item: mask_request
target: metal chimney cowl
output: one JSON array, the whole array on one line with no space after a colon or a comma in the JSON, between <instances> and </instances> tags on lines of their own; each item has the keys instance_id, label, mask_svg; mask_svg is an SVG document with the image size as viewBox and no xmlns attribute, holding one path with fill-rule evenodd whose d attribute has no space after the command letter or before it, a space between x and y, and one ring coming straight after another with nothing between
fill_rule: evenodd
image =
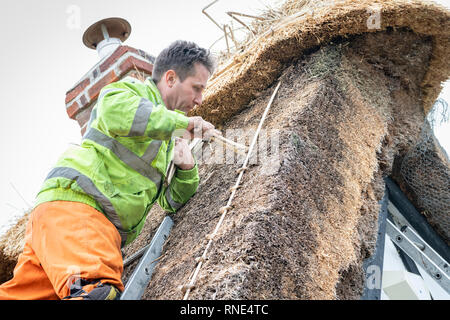
<instances>
[{"instance_id":1,"label":"metal chimney cowl","mask_svg":"<svg viewBox=\"0 0 450 320\"><path fill-rule=\"evenodd\" d=\"M123 44L120 40L121 39L113 38L109 38L102 41L98 44L96 49L100 58L101 59L102 59L107 56L108 56L113 52L120 46Z\"/></svg>"},{"instance_id":2,"label":"metal chimney cowl","mask_svg":"<svg viewBox=\"0 0 450 320\"><path fill-rule=\"evenodd\" d=\"M101 60L116 50L129 36L131 32L131 25L124 19L115 17L101 20L91 25L83 34L83 43L89 48L96 49Z\"/></svg>"}]
</instances>

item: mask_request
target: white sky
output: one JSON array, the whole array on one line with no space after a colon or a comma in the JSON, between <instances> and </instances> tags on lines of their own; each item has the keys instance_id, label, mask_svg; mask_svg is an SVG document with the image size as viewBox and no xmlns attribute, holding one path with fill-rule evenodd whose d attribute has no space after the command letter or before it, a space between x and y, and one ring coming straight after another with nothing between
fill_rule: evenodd
<instances>
[{"instance_id":1,"label":"white sky","mask_svg":"<svg viewBox=\"0 0 450 320\"><path fill-rule=\"evenodd\" d=\"M2 150L0 162L0 233L7 229L7 223L13 216L18 215L31 205L44 179L68 144L80 142L80 130L76 121L69 119L65 110L65 94L99 59L96 51L86 48L82 43L82 33L93 23L104 18L117 16L127 19L132 27L131 37L124 44L147 51L155 56L175 39L191 40L206 48L221 37L221 31L200 11L213 0L167 0L163 1L135 0L124 1L110 0L16 0L1 2L0 23L2 34L0 63L1 76L0 83L0 146ZM229 23L230 19L224 12L229 11L259 14L266 4L277 5L281 0L221 0L206 11L220 23ZM450 84L447 84L443 98L450 103ZM79 9L79 26L74 16L73 8ZM439 135L450 137L450 125ZM450 141L441 141L450 154ZM224 46L223 40L213 50ZM449 0L436 1L449 5ZM13 186L19 191L22 197L18 195Z\"/></svg>"}]
</instances>

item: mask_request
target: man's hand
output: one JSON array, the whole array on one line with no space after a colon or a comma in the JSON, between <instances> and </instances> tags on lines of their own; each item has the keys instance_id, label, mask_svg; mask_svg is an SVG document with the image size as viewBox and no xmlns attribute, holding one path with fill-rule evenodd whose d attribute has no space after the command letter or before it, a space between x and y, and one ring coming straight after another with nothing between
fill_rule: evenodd
<instances>
[{"instance_id":1,"label":"man's hand","mask_svg":"<svg viewBox=\"0 0 450 320\"><path fill-rule=\"evenodd\" d=\"M189 170L193 168L195 166L195 162L188 144L187 140L179 138L175 138L175 143L174 152L173 163L182 170Z\"/></svg>"},{"instance_id":2,"label":"man's hand","mask_svg":"<svg viewBox=\"0 0 450 320\"><path fill-rule=\"evenodd\" d=\"M222 135L218 130L215 130L215 126L209 122L204 120L198 116L189 117L189 122L186 135L183 137L186 139L200 138L204 140L209 140L213 134Z\"/></svg>"}]
</instances>

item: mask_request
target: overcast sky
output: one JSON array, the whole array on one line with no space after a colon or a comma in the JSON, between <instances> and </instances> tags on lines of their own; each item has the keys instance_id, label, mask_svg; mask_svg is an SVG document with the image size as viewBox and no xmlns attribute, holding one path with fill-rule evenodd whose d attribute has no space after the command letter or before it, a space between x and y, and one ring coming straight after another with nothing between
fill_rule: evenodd
<instances>
[{"instance_id":1,"label":"overcast sky","mask_svg":"<svg viewBox=\"0 0 450 320\"><path fill-rule=\"evenodd\" d=\"M2 45L0 64L1 75L0 98L0 145L2 149L0 163L0 233L5 230L9 219L31 205L44 179L68 144L80 142L80 129L76 121L70 120L65 110L65 94L99 59L96 51L86 48L82 43L83 32L93 23L107 17L122 17L129 21L132 27L131 35L125 44L145 51L155 56L175 39L191 40L204 47L208 47L221 37L221 31L200 11L212 0L167 0L163 1L135 0L124 1L108 0L16 0L12 1L2 1L0 13L0 24L2 32ZM231 20L224 12L231 11L259 14L266 5L277 6L281 0L220 0L207 11L220 23L227 23ZM444 98L450 102L450 90L447 85ZM222 40L213 50L225 46ZM444 143L450 151L450 140ZM438 134L450 136L448 127L446 133ZM448 5L448 0L437 1Z\"/></svg>"}]
</instances>

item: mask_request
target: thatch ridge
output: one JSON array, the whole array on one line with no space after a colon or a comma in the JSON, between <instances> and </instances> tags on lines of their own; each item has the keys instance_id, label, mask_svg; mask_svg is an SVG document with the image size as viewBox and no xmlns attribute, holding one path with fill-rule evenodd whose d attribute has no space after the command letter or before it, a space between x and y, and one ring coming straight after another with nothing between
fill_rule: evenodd
<instances>
[{"instance_id":1,"label":"thatch ridge","mask_svg":"<svg viewBox=\"0 0 450 320\"><path fill-rule=\"evenodd\" d=\"M324 44L337 37L346 37L362 33L383 31L389 28L407 28L419 34L431 36L433 41L433 53L428 69L421 85L423 108L427 114L442 88L441 83L447 80L450 70L450 12L444 7L429 1L407 0L386 0L382 1L364 0L337 0L332 4L317 1L313 4L307 1L296 1L288 0L283 6L286 13L297 12L285 17L250 42L244 52L235 54L231 62L217 71L210 81L203 104L191 111L191 115L198 115L218 125L237 113L263 90L270 86L283 70L283 65L287 62L300 57L309 50ZM373 11L377 6L381 9L380 29L368 29L367 22Z\"/></svg>"}]
</instances>

